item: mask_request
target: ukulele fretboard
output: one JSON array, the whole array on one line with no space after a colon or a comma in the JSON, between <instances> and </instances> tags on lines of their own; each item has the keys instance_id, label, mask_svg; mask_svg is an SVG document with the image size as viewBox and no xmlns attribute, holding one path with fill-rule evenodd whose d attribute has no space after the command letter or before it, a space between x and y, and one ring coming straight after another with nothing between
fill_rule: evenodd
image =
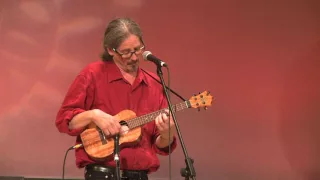
<instances>
[{"instance_id":1,"label":"ukulele fretboard","mask_svg":"<svg viewBox=\"0 0 320 180\"><path fill-rule=\"evenodd\" d=\"M143 125L154 120L160 113L164 113L166 109L168 109L169 108L166 108L159 110L145 115L128 120L127 122L129 129L132 129ZM172 106L173 111L176 112L177 112L190 107L190 103L189 101L185 101Z\"/></svg>"}]
</instances>

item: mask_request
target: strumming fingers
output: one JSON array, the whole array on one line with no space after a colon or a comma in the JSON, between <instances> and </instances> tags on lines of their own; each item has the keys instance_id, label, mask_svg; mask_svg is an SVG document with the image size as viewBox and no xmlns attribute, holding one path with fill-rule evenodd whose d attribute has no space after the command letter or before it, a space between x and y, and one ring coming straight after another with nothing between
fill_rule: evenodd
<instances>
[{"instance_id":1,"label":"strumming fingers","mask_svg":"<svg viewBox=\"0 0 320 180\"><path fill-rule=\"evenodd\" d=\"M106 136L110 136L111 134L109 130L107 129L109 128L105 128L103 131Z\"/></svg>"}]
</instances>

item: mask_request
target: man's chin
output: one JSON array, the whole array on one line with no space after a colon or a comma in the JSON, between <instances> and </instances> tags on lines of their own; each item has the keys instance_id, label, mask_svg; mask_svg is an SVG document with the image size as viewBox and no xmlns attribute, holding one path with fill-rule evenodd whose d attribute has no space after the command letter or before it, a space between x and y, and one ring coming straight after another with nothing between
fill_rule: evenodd
<instances>
[{"instance_id":1,"label":"man's chin","mask_svg":"<svg viewBox=\"0 0 320 180\"><path fill-rule=\"evenodd\" d=\"M130 72L136 72L138 69L138 65L136 64L132 65L130 65L127 67L127 71Z\"/></svg>"},{"instance_id":2,"label":"man's chin","mask_svg":"<svg viewBox=\"0 0 320 180\"><path fill-rule=\"evenodd\" d=\"M130 64L130 69L135 70L137 70L139 65L140 64L136 63L131 65Z\"/></svg>"}]
</instances>

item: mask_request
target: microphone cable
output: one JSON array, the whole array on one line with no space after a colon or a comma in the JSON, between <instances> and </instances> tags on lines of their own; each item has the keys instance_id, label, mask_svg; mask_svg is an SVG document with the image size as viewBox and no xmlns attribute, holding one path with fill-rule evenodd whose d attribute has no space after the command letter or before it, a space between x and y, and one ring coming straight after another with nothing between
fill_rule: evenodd
<instances>
[{"instance_id":1,"label":"microphone cable","mask_svg":"<svg viewBox=\"0 0 320 180\"><path fill-rule=\"evenodd\" d=\"M169 130L168 134L169 138L169 144L168 148L169 158L169 179L171 180L172 175L171 164L171 145L170 138L171 128L170 123L171 117L170 119L171 115L171 111L169 109L169 121L168 126ZM166 66L167 70L168 82L168 88L166 87L168 89L170 89L170 73L169 68L170 67ZM171 101L170 93L168 93L169 100Z\"/></svg>"},{"instance_id":2,"label":"microphone cable","mask_svg":"<svg viewBox=\"0 0 320 180\"><path fill-rule=\"evenodd\" d=\"M186 101L186 99L184 98L176 92L168 87L168 86L165 87L169 90L183 101ZM161 81L160 81L156 78L150 74L145 70L141 68L141 70L147 74L149 76L160 84L161 84ZM169 70L168 72L168 80L169 78ZM169 83L168 84L169 86Z\"/></svg>"},{"instance_id":3,"label":"microphone cable","mask_svg":"<svg viewBox=\"0 0 320 180\"><path fill-rule=\"evenodd\" d=\"M77 148L83 147L83 144L78 144L76 145L71 147L67 149L67 150L64 157L63 164L62 176L62 180L64 180L65 168L65 164L68 153L70 150L79 149Z\"/></svg>"}]
</instances>

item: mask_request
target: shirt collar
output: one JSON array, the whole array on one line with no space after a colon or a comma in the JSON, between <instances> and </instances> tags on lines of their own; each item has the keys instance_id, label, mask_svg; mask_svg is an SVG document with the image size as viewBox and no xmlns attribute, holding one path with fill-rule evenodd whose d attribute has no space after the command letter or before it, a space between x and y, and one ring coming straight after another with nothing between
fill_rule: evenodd
<instances>
[{"instance_id":1,"label":"shirt collar","mask_svg":"<svg viewBox=\"0 0 320 180\"><path fill-rule=\"evenodd\" d=\"M105 62L109 65L107 66L108 78L108 83L111 83L118 80L124 80L124 79L120 70L118 66L113 62ZM142 71L140 67L138 69L137 78L136 76L136 81L138 81L138 85L139 84L143 82L147 85L149 85L149 83L147 79L146 74Z\"/></svg>"},{"instance_id":2,"label":"shirt collar","mask_svg":"<svg viewBox=\"0 0 320 180\"><path fill-rule=\"evenodd\" d=\"M108 82L110 83L114 81L122 79L123 77L119 69L116 64L112 61L107 61L106 64L106 69L108 78Z\"/></svg>"},{"instance_id":3,"label":"shirt collar","mask_svg":"<svg viewBox=\"0 0 320 180\"><path fill-rule=\"evenodd\" d=\"M142 71L140 67L138 68L137 79L139 83L143 82L144 83L148 86L149 85L148 78L147 78L145 73Z\"/></svg>"}]
</instances>

